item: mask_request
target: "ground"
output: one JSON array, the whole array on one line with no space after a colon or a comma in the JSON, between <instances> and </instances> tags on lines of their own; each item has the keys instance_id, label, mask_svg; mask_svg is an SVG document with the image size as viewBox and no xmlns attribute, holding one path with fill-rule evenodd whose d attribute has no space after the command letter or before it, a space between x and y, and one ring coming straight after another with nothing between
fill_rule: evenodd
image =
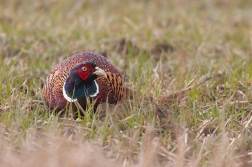
<instances>
[{"instance_id":1,"label":"ground","mask_svg":"<svg viewBox=\"0 0 252 167\"><path fill-rule=\"evenodd\" d=\"M0 117L0 165L9 167L20 166L64 166L117 166L148 167L152 166L181 167L191 166L196 167L226 167L252 166L252 107L251 103L252 95L252 1L219 0L199 1L177 0L166 1L162 0L151 1L147 0L132 1L98 0L89 1L85 0L76 1L64 0L27 1L17 0L1 0L0 11ZM68 116L60 117L48 109L42 96L42 88L46 77L52 67L63 60L72 55L84 51L91 51L103 54L117 67L122 74L127 85L137 90L138 94L135 98L117 106L103 105L95 115L90 108L83 120L75 120ZM163 103L160 99L167 97L174 97L167 103ZM153 101L145 97L154 97Z\"/></svg>"}]
</instances>

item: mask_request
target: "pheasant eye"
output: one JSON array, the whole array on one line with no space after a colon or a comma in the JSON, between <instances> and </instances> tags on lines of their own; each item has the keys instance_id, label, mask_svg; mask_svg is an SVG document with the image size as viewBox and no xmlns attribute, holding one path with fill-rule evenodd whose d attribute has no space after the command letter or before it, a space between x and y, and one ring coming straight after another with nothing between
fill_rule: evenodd
<instances>
[{"instance_id":1,"label":"pheasant eye","mask_svg":"<svg viewBox=\"0 0 252 167\"><path fill-rule=\"evenodd\" d=\"M88 70L87 69L86 67L82 67L81 69L83 72Z\"/></svg>"}]
</instances>

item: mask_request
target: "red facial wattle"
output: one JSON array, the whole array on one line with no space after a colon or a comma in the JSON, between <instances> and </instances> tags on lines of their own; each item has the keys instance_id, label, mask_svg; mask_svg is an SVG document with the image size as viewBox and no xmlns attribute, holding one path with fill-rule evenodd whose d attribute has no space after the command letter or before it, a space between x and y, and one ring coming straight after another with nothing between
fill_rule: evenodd
<instances>
[{"instance_id":1,"label":"red facial wattle","mask_svg":"<svg viewBox=\"0 0 252 167\"><path fill-rule=\"evenodd\" d=\"M94 67L88 64L85 64L85 65L78 67L77 70L78 76L83 80L85 80L89 77L90 73L91 73L95 71ZM82 70L84 66L85 68L86 66L86 71L84 71Z\"/></svg>"}]
</instances>

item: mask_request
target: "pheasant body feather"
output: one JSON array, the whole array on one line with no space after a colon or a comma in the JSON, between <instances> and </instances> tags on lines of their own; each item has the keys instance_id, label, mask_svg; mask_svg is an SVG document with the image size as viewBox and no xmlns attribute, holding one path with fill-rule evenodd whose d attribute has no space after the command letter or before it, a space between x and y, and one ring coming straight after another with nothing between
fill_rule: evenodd
<instances>
[{"instance_id":1,"label":"pheasant body feather","mask_svg":"<svg viewBox=\"0 0 252 167\"><path fill-rule=\"evenodd\" d=\"M62 110L66 107L67 101L63 95L63 86L69 76L72 69L77 65L81 63L89 62L93 62L96 66L105 71L107 76L102 76L95 79L99 90L97 94L93 98L95 101L95 105L99 105L101 103L107 102L113 104L115 104L125 98L126 92L125 94L125 89L121 74L119 72L106 58L99 54L91 52L82 52L84 53L77 54L72 56L60 63L53 67L53 68L48 75L46 79L45 84L43 88L43 95L46 102L51 109ZM86 102L83 97L83 100L79 100L81 106L85 109Z\"/></svg>"}]
</instances>

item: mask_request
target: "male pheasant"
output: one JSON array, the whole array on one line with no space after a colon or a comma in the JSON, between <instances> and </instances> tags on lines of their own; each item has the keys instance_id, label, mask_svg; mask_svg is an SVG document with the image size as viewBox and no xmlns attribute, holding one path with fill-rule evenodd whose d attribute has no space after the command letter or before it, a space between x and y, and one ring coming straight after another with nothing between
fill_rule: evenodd
<instances>
[{"instance_id":1,"label":"male pheasant","mask_svg":"<svg viewBox=\"0 0 252 167\"><path fill-rule=\"evenodd\" d=\"M102 103L107 102L111 104L115 104L124 99L126 95L125 87L120 73L106 58L99 54L91 52L84 52L72 56L60 63L53 67L46 79L45 84L43 88L43 95L46 102L48 106L52 109L58 110L63 110L67 106L67 102L79 102L76 104L80 105L84 111L87 106L87 98L89 98L95 102L95 108Z\"/></svg>"}]
</instances>

